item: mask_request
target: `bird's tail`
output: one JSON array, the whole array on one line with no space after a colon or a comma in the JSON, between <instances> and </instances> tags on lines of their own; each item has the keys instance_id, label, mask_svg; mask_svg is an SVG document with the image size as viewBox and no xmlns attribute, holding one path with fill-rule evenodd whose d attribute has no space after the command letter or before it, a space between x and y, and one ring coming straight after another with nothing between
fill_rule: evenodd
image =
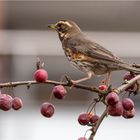
<instances>
[{"instance_id":1,"label":"bird's tail","mask_svg":"<svg viewBox=\"0 0 140 140\"><path fill-rule=\"evenodd\" d=\"M140 68L133 67L132 65L124 64L120 64L120 66L121 68L131 72L135 74L140 74Z\"/></svg>"}]
</instances>

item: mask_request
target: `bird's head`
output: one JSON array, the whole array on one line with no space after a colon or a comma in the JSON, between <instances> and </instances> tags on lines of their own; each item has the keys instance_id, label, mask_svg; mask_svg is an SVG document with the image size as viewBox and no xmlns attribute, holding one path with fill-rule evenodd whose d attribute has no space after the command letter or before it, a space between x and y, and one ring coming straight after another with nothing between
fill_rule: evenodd
<instances>
[{"instance_id":1,"label":"bird's head","mask_svg":"<svg viewBox=\"0 0 140 140\"><path fill-rule=\"evenodd\" d=\"M58 22L54 24L50 24L48 27L57 31L59 35L60 39L63 39L65 35L73 34L81 32L80 29L76 23L70 20L62 20L58 21Z\"/></svg>"}]
</instances>

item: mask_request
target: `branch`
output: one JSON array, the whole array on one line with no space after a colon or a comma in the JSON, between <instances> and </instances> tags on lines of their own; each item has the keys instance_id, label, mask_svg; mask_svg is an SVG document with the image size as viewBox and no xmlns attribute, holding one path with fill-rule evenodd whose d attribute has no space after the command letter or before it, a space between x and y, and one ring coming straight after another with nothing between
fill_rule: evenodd
<instances>
[{"instance_id":1,"label":"branch","mask_svg":"<svg viewBox=\"0 0 140 140\"><path fill-rule=\"evenodd\" d=\"M0 88L11 87L15 87L23 85L29 86L37 84L43 84L58 85L62 85L68 87L73 87L86 90L91 91L96 93L100 93L100 92L96 87L90 86L79 84L72 85L69 81L67 82L61 82L49 80L45 81L47 82L40 83L35 81L20 81L14 82L0 83Z\"/></svg>"},{"instance_id":2,"label":"branch","mask_svg":"<svg viewBox=\"0 0 140 140\"><path fill-rule=\"evenodd\" d=\"M62 85L68 87L73 87L86 90L94 92L100 94L98 93L103 93L100 90L95 87L81 84L72 84L68 79L67 82L61 82L50 80L45 81L47 82L40 83L33 80L31 81L20 81L14 82L0 83L0 88L11 87L15 87L23 85L29 86L37 84L43 84L58 85ZM140 79L140 75L138 75L126 83L115 89L113 91L119 94L120 93L122 92L130 86L134 84L136 81ZM111 88L108 92L112 90Z\"/></svg>"},{"instance_id":3,"label":"branch","mask_svg":"<svg viewBox=\"0 0 140 140\"><path fill-rule=\"evenodd\" d=\"M135 83L139 80L140 80L140 74L138 75L132 79L126 82L126 83L115 89L114 88L114 92L116 92L118 94L122 93L124 91L129 87Z\"/></svg>"},{"instance_id":4,"label":"branch","mask_svg":"<svg viewBox=\"0 0 140 140\"><path fill-rule=\"evenodd\" d=\"M136 68L140 68L140 64L135 64L135 62L132 66Z\"/></svg>"}]
</instances>

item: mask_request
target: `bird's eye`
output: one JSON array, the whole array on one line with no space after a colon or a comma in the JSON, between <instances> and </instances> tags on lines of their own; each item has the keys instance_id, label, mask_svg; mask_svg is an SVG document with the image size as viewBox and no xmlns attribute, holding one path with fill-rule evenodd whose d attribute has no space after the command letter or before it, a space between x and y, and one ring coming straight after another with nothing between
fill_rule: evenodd
<instances>
[{"instance_id":1,"label":"bird's eye","mask_svg":"<svg viewBox=\"0 0 140 140\"><path fill-rule=\"evenodd\" d=\"M61 28L61 24L57 24L57 27Z\"/></svg>"},{"instance_id":2,"label":"bird's eye","mask_svg":"<svg viewBox=\"0 0 140 140\"><path fill-rule=\"evenodd\" d=\"M61 23L58 23L57 26L57 30L60 32L65 32L67 29L66 25Z\"/></svg>"},{"instance_id":3,"label":"bird's eye","mask_svg":"<svg viewBox=\"0 0 140 140\"><path fill-rule=\"evenodd\" d=\"M60 29L64 29L65 27L65 25L63 24L59 24L56 26Z\"/></svg>"}]
</instances>

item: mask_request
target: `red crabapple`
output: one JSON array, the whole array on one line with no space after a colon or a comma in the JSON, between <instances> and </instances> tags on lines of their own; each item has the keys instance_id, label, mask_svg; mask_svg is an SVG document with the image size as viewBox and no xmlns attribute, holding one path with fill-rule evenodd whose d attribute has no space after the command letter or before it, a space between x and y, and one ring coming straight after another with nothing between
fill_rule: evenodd
<instances>
[{"instance_id":1,"label":"red crabapple","mask_svg":"<svg viewBox=\"0 0 140 140\"><path fill-rule=\"evenodd\" d=\"M16 97L14 99L13 97L12 104L12 108L15 110L20 110L18 109L22 108L23 104L22 100L20 99L22 98Z\"/></svg>"},{"instance_id":2,"label":"red crabapple","mask_svg":"<svg viewBox=\"0 0 140 140\"><path fill-rule=\"evenodd\" d=\"M0 94L0 109L4 110L2 111L7 111L11 109L12 105L12 97L10 95L4 94Z\"/></svg>"},{"instance_id":3,"label":"red crabapple","mask_svg":"<svg viewBox=\"0 0 140 140\"><path fill-rule=\"evenodd\" d=\"M130 98L126 98L122 100L122 104L124 109L128 111L132 110L134 107L134 103Z\"/></svg>"},{"instance_id":4,"label":"red crabapple","mask_svg":"<svg viewBox=\"0 0 140 140\"><path fill-rule=\"evenodd\" d=\"M99 88L99 90L104 91L106 91L108 89L107 85L100 85Z\"/></svg>"},{"instance_id":5,"label":"red crabapple","mask_svg":"<svg viewBox=\"0 0 140 140\"><path fill-rule=\"evenodd\" d=\"M127 119L133 118L135 115L135 109L133 107L133 109L129 111L125 110L123 111L123 115L122 116Z\"/></svg>"},{"instance_id":6,"label":"red crabapple","mask_svg":"<svg viewBox=\"0 0 140 140\"><path fill-rule=\"evenodd\" d=\"M123 107L121 102L119 102L113 106L109 105L108 108L108 114L112 116L121 116L123 113Z\"/></svg>"},{"instance_id":7,"label":"red crabapple","mask_svg":"<svg viewBox=\"0 0 140 140\"><path fill-rule=\"evenodd\" d=\"M54 113L55 109L54 105L53 105L50 103L46 102L42 104L41 107L40 111L42 115L48 118L52 117Z\"/></svg>"},{"instance_id":8,"label":"red crabapple","mask_svg":"<svg viewBox=\"0 0 140 140\"><path fill-rule=\"evenodd\" d=\"M48 78L48 74L46 70L42 69L38 69L34 74L34 77L37 82L45 82Z\"/></svg>"},{"instance_id":9,"label":"red crabapple","mask_svg":"<svg viewBox=\"0 0 140 140\"><path fill-rule=\"evenodd\" d=\"M96 123L99 119L100 117L97 115L93 115L90 119L91 124L92 123Z\"/></svg>"},{"instance_id":10,"label":"red crabapple","mask_svg":"<svg viewBox=\"0 0 140 140\"><path fill-rule=\"evenodd\" d=\"M55 86L54 85L52 92L54 96L58 99L62 99L66 96L67 92L65 88L63 87L65 86L59 85Z\"/></svg>"},{"instance_id":11,"label":"red crabapple","mask_svg":"<svg viewBox=\"0 0 140 140\"><path fill-rule=\"evenodd\" d=\"M84 114L80 114L78 118L78 120L79 124L84 125L85 125L89 124L91 116L90 118L90 115L87 113L82 113Z\"/></svg>"},{"instance_id":12,"label":"red crabapple","mask_svg":"<svg viewBox=\"0 0 140 140\"><path fill-rule=\"evenodd\" d=\"M114 92L112 92L108 94L105 99L108 105L112 105L110 106L117 104L119 101L119 96Z\"/></svg>"}]
</instances>

